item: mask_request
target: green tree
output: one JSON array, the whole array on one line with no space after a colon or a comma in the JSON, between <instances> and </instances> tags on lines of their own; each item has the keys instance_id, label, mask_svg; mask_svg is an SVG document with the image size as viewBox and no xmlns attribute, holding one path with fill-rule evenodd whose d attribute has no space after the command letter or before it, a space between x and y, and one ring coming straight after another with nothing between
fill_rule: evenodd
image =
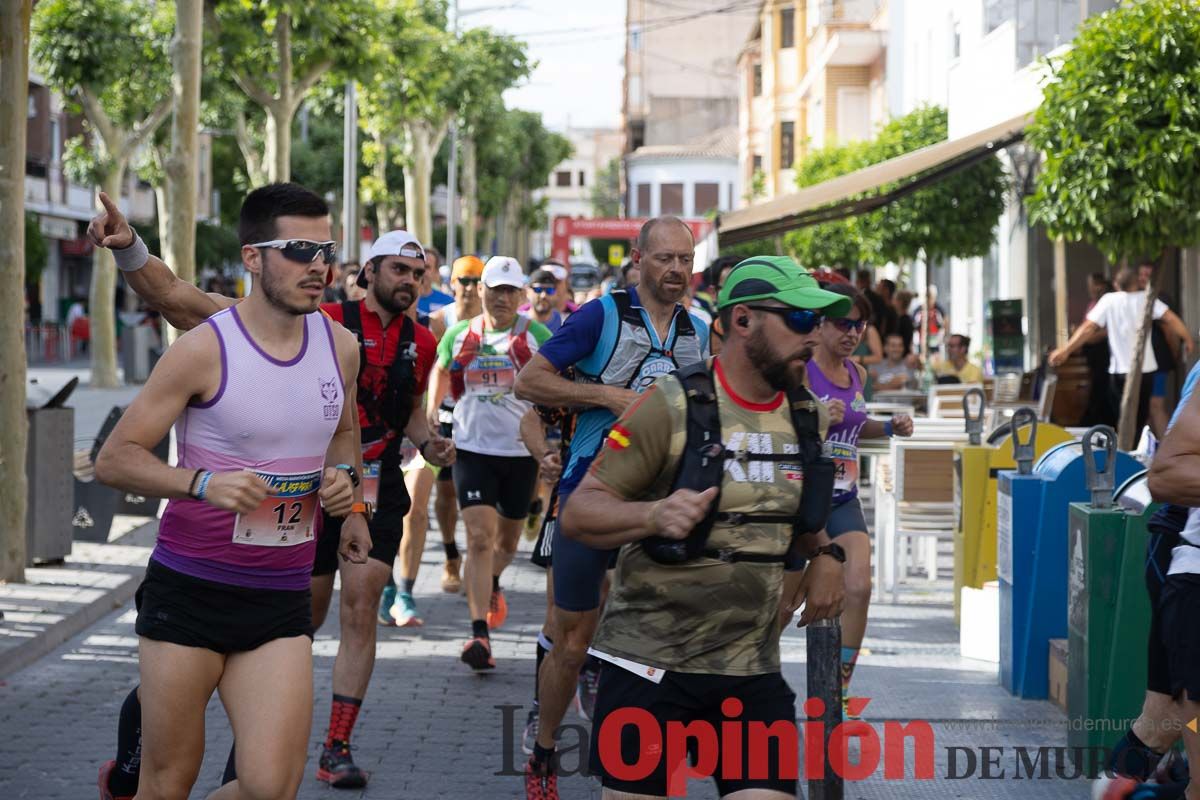
<instances>
[{"instance_id":1,"label":"green tree","mask_svg":"<svg viewBox=\"0 0 1200 800\"><path fill-rule=\"evenodd\" d=\"M590 199L593 215L600 218L614 218L620 216L621 203L620 180L621 162L619 158L613 158L597 175L590 191ZM605 249L605 258L607 258L607 249Z\"/></svg>"},{"instance_id":2,"label":"green tree","mask_svg":"<svg viewBox=\"0 0 1200 800\"><path fill-rule=\"evenodd\" d=\"M845 267L851 269L876 259L878 246L870 220L860 217L844 219L798 229L784 235L785 248L800 264L809 269ZM798 188L806 188L859 169L871 163L867 143L855 142L844 145L831 145L810 152L796 167L795 181Z\"/></svg>"},{"instance_id":3,"label":"green tree","mask_svg":"<svg viewBox=\"0 0 1200 800\"><path fill-rule=\"evenodd\" d=\"M171 110L171 78L170 41L174 28L174 5L143 0L42 0L33 13L33 55L51 87L84 112L91 128L87 170L95 177L95 182L116 201L132 158L161 125ZM115 263L109 250L100 250L95 257L90 292L92 386L112 387L117 385L114 301ZM85 151L77 145L69 151L78 155Z\"/></svg>"},{"instance_id":4,"label":"green tree","mask_svg":"<svg viewBox=\"0 0 1200 800\"><path fill-rule=\"evenodd\" d=\"M1164 267L1172 264L1178 249L1200 242L1200 47L1200 14L1194 0L1143 0L1088 19L1069 51L1051 62L1051 79L1045 87L1044 100L1027 132L1028 141L1046 155L1034 194L1027 200L1032 222L1043 224L1051 236L1092 242L1113 261L1155 253ZM1145 340L1151 324L1156 285L1147 289L1146 315L1135 340L1119 421L1120 446L1127 450L1133 445Z\"/></svg>"},{"instance_id":5,"label":"green tree","mask_svg":"<svg viewBox=\"0 0 1200 800\"><path fill-rule=\"evenodd\" d=\"M301 103L321 78L334 70L349 77L366 68L366 59L375 52L370 44L380 36L382 19L373 0L323 0L317 3L294 0L216 0L205 5L208 32L214 36L224 69L245 95L265 111L266 119L261 156L254 144L243 113L235 120L252 185L291 179L292 120Z\"/></svg>"},{"instance_id":6,"label":"green tree","mask_svg":"<svg viewBox=\"0 0 1200 800\"><path fill-rule=\"evenodd\" d=\"M37 215L32 212L25 211L24 236L24 283L29 286L38 286L49 256L49 248L45 238L41 231Z\"/></svg>"}]
</instances>

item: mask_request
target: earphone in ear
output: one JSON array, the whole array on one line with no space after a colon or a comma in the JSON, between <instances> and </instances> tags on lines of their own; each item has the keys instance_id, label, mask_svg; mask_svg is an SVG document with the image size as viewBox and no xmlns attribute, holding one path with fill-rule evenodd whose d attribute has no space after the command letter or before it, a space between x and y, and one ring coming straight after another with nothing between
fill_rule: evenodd
<instances>
[{"instance_id":1,"label":"earphone in ear","mask_svg":"<svg viewBox=\"0 0 1200 800\"><path fill-rule=\"evenodd\" d=\"M737 321L738 326L744 328L749 327L749 320L748 316L741 316Z\"/></svg>"}]
</instances>

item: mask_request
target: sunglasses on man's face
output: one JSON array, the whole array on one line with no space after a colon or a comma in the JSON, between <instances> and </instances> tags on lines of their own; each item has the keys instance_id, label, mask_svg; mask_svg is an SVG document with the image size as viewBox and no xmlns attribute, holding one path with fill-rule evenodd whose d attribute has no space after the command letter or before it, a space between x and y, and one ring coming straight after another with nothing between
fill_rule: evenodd
<instances>
[{"instance_id":1,"label":"sunglasses on man's face","mask_svg":"<svg viewBox=\"0 0 1200 800\"><path fill-rule=\"evenodd\" d=\"M823 317L820 312L808 309L800 309L785 307L753 305L748 307L755 310L776 314L782 316L789 329L799 334L809 334L821 323Z\"/></svg>"},{"instance_id":2,"label":"sunglasses on man's face","mask_svg":"<svg viewBox=\"0 0 1200 800\"><path fill-rule=\"evenodd\" d=\"M840 318L827 320L843 333L860 332L865 328L866 320L855 320L847 318Z\"/></svg>"},{"instance_id":3,"label":"sunglasses on man's face","mask_svg":"<svg viewBox=\"0 0 1200 800\"><path fill-rule=\"evenodd\" d=\"M306 264L312 263L318 256L322 256L326 264L333 264L336 258L336 242L332 241L319 242L305 239L291 239L287 240L274 240L256 243L249 246L259 248L278 249L284 258L297 263Z\"/></svg>"},{"instance_id":4,"label":"sunglasses on man's face","mask_svg":"<svg viewBox=\"0 0 1200 800\"><path fill-rule=\"evenodd\" d=\"M469 278L461 277L456 280L459 284L465 287L477 285L479 284L481 279L477 277Z\"/></svg>"},{"instance_id":5,"label":"sunglasses on man's face","mask_svg":"<svg viewBox=\"0 0 1200 800\"><path fill-rule=\"evenodd\" d=\"M544 294L550 296L555 295L556 291L556 287L551 285L534 285L530 287L535 294Z\"/></svg>"}]
</instances>

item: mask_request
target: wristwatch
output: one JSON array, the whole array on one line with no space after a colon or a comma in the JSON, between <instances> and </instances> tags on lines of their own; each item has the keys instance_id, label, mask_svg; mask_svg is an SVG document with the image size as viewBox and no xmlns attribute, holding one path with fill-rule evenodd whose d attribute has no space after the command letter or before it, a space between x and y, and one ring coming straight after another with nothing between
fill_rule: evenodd
<instances>
[{"instance_id":1,"label":"wristwatch","mask_svg":"<svg viewBox=\"0 0 1200 800\"><path fill-rule=\"evenodd\" d=\"M361 502L354 502L349 513L352 514L358 513L363 515L369 523L373 514L373 509L371 503Z\"/></svg>"},{"instance_id":2,"label":"wristwatch","mask_svg":"<svg viewBox=\"0 0 1200 800\"><path fill-rule=\"evenodd\" d=\"M839 545L835 543L831 543L818 548L812 555L810 560L814 559L819 556L828 555L840 563L844 564L846 560L846 555L844 549Z\"/></svg>"},{"instance_id":3,"label":"wristwatch","mask_svg":"<svg viewBox=\"0 0 1200 800\"><path fill-rule=\"evenodd\" d=\"M344 470L346 471L354 487L358 487L360 483L360 478L358 472L352 465L346 464L337 464L334 469Z\"/></svg>"}]
</instances>

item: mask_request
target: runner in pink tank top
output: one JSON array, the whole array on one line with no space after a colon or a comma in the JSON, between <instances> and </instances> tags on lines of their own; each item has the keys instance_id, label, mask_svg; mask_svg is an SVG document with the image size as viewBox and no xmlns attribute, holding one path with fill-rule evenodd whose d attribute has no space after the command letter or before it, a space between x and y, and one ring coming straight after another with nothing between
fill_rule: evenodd
<instances>
[{"instance_id":1,"label":"runner in pink tank top","mask_svg":"<svg viewBox=\"0 0 1200 800\"><path fill-rule=\"evenodd\" d=\"M341 530L342 557L363 565L371 545L360 486L361 450L356 433L355 380L359 370L359 346L353 335L318 312L334 251L326 203L296 184L271 184L248 194L238 222L243 266L254 278L250 297L211 316L169 348L104 445L95 465L98 479L122 490L169 499L157 545L136 596L141 686L127 697L118 735L118 758L100 770L101 797L117 800L144 789L146 796L188 796L203 759L205 711L213 691L219 689L238 743L236 784L221 795L295 797L302 778L312 714L312 603L308 577L314 561L317 511L347 517ZM89 229L95 243L113 249L119 268L132 273L147 265L149 253L108 198L101 195L106 211ZM163 464L150 451L175 425L179 454L177 466ZM138 742L140 714L140 776L123 755Z\"/></svg>"}]
</instances>

